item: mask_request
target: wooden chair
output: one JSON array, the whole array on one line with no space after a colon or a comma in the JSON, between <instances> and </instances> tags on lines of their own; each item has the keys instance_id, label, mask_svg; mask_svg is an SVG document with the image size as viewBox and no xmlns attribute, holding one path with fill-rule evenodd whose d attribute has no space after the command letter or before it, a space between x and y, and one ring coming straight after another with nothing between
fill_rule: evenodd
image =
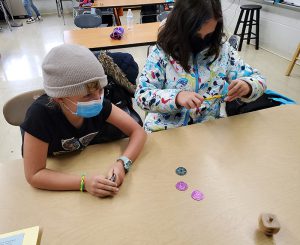
<instances>
[{"instance_id":1,"label":"wooden chair","mask_svg":"<svg viewBox=\"0 0 300 245\"><path fill-rule=\"evenodd\" d=\"M5 104L3 108L3 114L6 121L10 124L14 126L20 126L24 120L25 119L25 115L28 109L33 102L40 96L46 92L42 89L38 89L38 90L31 91L20 94L12 98L8 101Z\"/></svg>"},{"instance_id":2,"label":"wooden chair","mask_svg":"<svg viewBox=\"0 0 300 245\"><path fill-rule=\"evenodd\" d=\"M299 42L298 47L292 59L286 72L286 76L289 76L293 68L296 63L297 60L300 60L300 44Z\"/></svg>"}]
</instances>

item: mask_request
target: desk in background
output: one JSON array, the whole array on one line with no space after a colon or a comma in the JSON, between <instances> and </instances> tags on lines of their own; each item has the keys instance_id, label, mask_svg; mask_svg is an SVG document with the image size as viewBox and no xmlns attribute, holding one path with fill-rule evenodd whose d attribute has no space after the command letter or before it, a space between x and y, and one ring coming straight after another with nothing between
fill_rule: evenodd
<instances>
[{"instance_id":1,"label":"desk in background","mask_svg":"<svg viewBox=\"0 0 300 245\"><path fill-rule=\"evenodd\" d=\"M121 25L121 22L116 10L117 7L134 7L147 5L164 4L171 4L175 2L167 2L164 0L95 0L92 6L92 8L114 8L114 14L116 19L117 25Z\"/></svg>"},{"instance_id":2,"label":"desk in background","mask_svg":"<svg viewBox=\"0 0 300 245\"><path fill-rule=\"evenodd\" d=\"M146 5L152 5L157 4L155 5L162 4L172 4L175 2L167 2L164 0L95 0L92 6L94 8L105 8L128 7L134 7Z\"/></svg>"},{"instance_id":3,"label":"desk in background","mask_svg":"<svg viewBox=\"0 0 300 245\"><path fill-rule=\"evenodd\" d=\"M115 27L94 28L74 30L64 31L64 42L70 44L75 44L82 45L92 50L107 49L112 49L130 47L147 45L151 45L156 43L157 39L158 29L161 22L153 22L155 23L138 24L134 24L132 30L127 30L126 26L124 26L125 31L124 35L121 40L114 40L109 37Z\"/></svg>"},{"instance_id":4,"label":"desk in background","mask_svg":"<svg viewBox=\"0 0 300 245\"><path fill-rule=\"evenodd\" d=\"M41 244L120 244L124 245L167 244L177 245L188 244L230 245L235 244L247 245L300 244L300 123L300 106L282 106L204 123L150 134L144 150L126 177L118 195L113 198L99 199L86 193L68 191L62 192L37 190L31 187L25 181L22 160L0 164L1 201L0 206L0 233L16 230L37 225L43 229ZM58 159L49 159L47 166L52 169L70 173L104 173L108 167L119 155L126 144L126 140L116 142L90 146L81 153ZM257 231L258 217L261 212L271 212L276 214L281 224L281 231L271 239ZM198 202L193 200L190 196L193 189L199 189L205 194L205 200ZM188 183L189 189L183 193L175 189L176 182L182 180ZM187 168L187 176L177 176L174 171L179 165Z\"/></svg>"}]
</instances>

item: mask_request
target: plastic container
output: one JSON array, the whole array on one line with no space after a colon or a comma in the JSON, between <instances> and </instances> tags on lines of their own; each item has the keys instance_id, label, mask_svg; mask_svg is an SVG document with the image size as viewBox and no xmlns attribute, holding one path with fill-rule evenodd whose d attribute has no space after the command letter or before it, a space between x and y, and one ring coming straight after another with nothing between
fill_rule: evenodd
<instances>
[{"instance_id":1,"label":"plastic container","mask_svg":"<svg viewBox=\"0 0 300 245\"><path fill-rule=\"evenodd\" d=\"M133 29L133 14L131 10L132 9L128 9L127 14L127 29L129 30Z\"/></svg>"}]
</instances>

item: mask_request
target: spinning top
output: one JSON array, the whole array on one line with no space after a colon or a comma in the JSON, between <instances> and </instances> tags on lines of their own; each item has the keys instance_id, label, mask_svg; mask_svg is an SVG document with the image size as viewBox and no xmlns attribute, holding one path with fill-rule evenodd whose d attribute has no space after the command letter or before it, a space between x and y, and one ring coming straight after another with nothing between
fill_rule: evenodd
<instances>
[{"instance_id":1,"label":"spinning top","mask_svg":"<svg viewBox=\"0 0 300 245\"><path fill-rule=\"evenodd\" d=\"M264 234L268 236L272 236L274 234L278 233L280 229L280 225L276 216L276 215L268 213L262 213L259 217L259 228Z\"/></svg>"}]
</instances>

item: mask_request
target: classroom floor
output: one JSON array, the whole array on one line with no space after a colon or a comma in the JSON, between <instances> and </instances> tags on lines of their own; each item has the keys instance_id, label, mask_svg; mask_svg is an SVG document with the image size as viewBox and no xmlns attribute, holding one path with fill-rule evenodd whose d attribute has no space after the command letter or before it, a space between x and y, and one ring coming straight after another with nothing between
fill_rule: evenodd
<instances>
[{"instance_id":1,"label":"classroom floor","mask_svg":"<svg viewBox=\"0 0 300 245\"><path fill-rule=\"evenodd\" d=\"M65 15L66 25L63 25L63 20L55 15L47 15L42 22L33 23L29 25L25 23L25 20L17 20L23 22L23 27L15 28L10 32L4 22L0 22L0 27L4 27L0 34L0 103L1 111L5 102L10 98L20 93L35 89L42 88L42 79L41 64L46 54L51 48L63 43L63 31L76 28L74 27L72 15ZM284 75L289 62L286 60L262 49L256 51L253 45L248 46L245 44L240 55L246 62L260 70L267 78L267 84L269 89L275 90L299 102L300 102L300 66L297 64L289 78ZM15 159L21 158L20 148L21 146L21 138L19 128L7 124L1 112L0 121L0 131L1 139L0 156L0 163ZM146 58L147 47L138 47L119 50L115 51L129 52L133 55L141 70L145 62ZM138 16L135 23L139 22Z\"/></svg>"}]
</instances>

